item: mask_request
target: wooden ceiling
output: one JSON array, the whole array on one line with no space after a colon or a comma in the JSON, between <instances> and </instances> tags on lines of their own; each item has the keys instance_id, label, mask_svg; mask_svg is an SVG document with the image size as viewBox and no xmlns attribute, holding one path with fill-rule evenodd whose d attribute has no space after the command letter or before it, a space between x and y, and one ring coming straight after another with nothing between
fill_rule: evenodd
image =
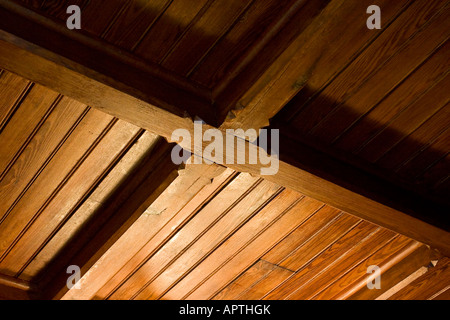
<instances>
[{"instance_id":1,"label":"wooden ceiling","mask_svg":"<svg viewBox=\"0 0 450 320\"><path fill-rule=\"evenodd\" d=\"M382 30L368 30L366 9L373 1L238 0L160 1L83 0L73 1L28 0L0 1L0 299L438 299L450 299L449 176L449 90L449 1L376 1L382 10ZM274 127L281 130L280 172L274 176L260 176L258 165L174 165L171 160L170 132L178 128L192 129L192 119L198 116L217 129ZM82 8L82 30L72 32L65 27L66 7L74 3ZM368 266L376 265L382 269L382 289L367 289ZM67 290L68 265L81 266L81 290Z\"/></svg>"}]
</instances>

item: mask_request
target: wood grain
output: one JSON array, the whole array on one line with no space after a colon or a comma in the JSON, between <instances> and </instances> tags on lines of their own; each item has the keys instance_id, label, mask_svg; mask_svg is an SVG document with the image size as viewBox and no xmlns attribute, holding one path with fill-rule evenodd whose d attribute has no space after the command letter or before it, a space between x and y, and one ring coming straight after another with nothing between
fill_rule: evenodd
<instances>
[{"instance_id":1,"label":"wood grain","mask_svg":"<svg viewBox=\"0 0 450 320\"><path fill-rule=\"evenodd\" d=\"M73 130L81 120L87 111L86 106L71 100L63 98L53 110L17 157L15 161L0 181L0 197L1 201L0 210L6 214L10 212L30 186L58 151L61 146Z\"/></svg>"},{"instance_id":2,"label":"wood grain","mask_svg":"<svg viewBox=\"0 0 450 320\"><path fill-rule=\"evenodd\" d=\"M169 70L173 71L178 74L185 75L190 71L216 41L233 25L235 20L242 14L252 1L248 0L244 1L234 0L215 0L208 8L190 27L167 55L161 60L161 65Z\"/></svg>"},{"instance_id":3,"label":"wood grain","mask_svg":"<svg viewBox=\"0 0 450 320\"><path fill-rule=\"evenodd\" d=\"M183 253L184 249L189 247L210 228L226 214L227 210L235 204L243 195L254 187L258 183L258 179L246 174L241 174L238 178L234 180L216 197L211 201L200 211L180 230L173 236L137 270L115 291L111 294L110 299L127 299L131 298L145 287L142 283L142 278L146 279L146 283L156 277L161 269L176 259Z\"/></svg>"},{"instance_id":4,"label":"wood grain","mask_svg":"<svg viewBox=\"0 0 450 320\"><path fill-rule=\"evenodd\" d=\"M144 214L95 265L82 279L85 284L83 292L71 290L63 299L93 299L106 298L125 278L142 264L154 252L183 226L200 208L207 200L222 189L235 175L234 171L212 166L188 166L179 176L151 205L146 211L158 212L160 214ZM140 239L142 244L137 246L135 242L136 237ZM116 258L119 254L120 259Z\"/></svg>"},{"instance_id":5,"label":"wood grain","mask_svg":"<svg viewBox=\"0 0 450 320\"><path fill-rule=\"evenodd\" d=\"M351 296L345 298L349 300L372 300L377 298L405 279L416 271L425 266L429 265L432 258L431 250L425 246L421 246L416 250L400 261L386 270L383 270L382 277L382 282L383 284L379 290L371 290L364 286L357 291L353 292Z\"/></svg>"},{"instance_id":6,"label":"wood grain","mask_svg":"<svg viewBox=\"0 0 450 320\"><path fill-rule=\"evenodd\" d=\"M64 148L59 150L58 156L59 160L53 161L51 166L46 166L45 174L39 179L34 181L33 186L21 199L20 203L14 207L9 216L3 222L0 226L3 235L2 238L2 247L4 251L11 243L6 240L8 236L10 241L21 232L22 228L29 223L29 218L37 212L47 197L53 192L56 187L72 169L77 162L103 132L105 128L111 121L112 117L107 117L102 113L98 111L90 111L70 137L64 144ZM17 211L22 219L15 215ZM10 231L5 232L6 228Z\"/></svg>"},{"instance_id":7,"label":"wood grain","mask_svg":"<svg viewBox=\"0 0 450 320\"><path fill-rule=\"evenodd\" d=\"M209 51L188 75L190 79L203 84L210 88L215 88L230 72L237 73L244 68L245 60L252 60L256 54L260 51L262 46L267 43L275 36L286 20L285 16L290 16L292 11L298 10L304 2L302 1L283 1L264 0L253 2L246 10L239 22L234 25Z\"/></svg>"},{"instance_id":8,"label":"wood grain","mask_svg":"<svg viewBox=\"0 0 450 320\"><path fill-rule=\"evenodd\" d=\"M446 104L410 134L407 139L402 139L377 161L377 165L387 169L399 170L403 164L411 159L431 144L444 132L448 129L450 121L450 108L448 108L448 104ZM435 97L444 97L446 90L444 86L439 86L439 93L436 92Z\"/></svg>"},{"instance_id":9,"label":"wood grain","mask_svg":"<svg viewBox=\"0 0 450 320\"><path fill-rule=\"evenodd\" d=\"M9 253L3 261L1 265L10 266L9 270L15 270L17 274L21 274L22 272L29 264L53 238L56 234L71 218L92 191L100 182L109 171L122 157L129 144L134 142L135 137L139 129L128 124L122 123L118 123L102 140L96 148L88 156L64 185L45 207Z\"/></svg>"},{"instance_id":10,"label":"wood grain","mask_svg":"<svg viewBox=\"0 0 450 320\"><path fill-rule=\"evenodd\" d=\"M407 256L422 246L421 244L409 239L405 237L398 237L376 252L329 286L325 290L314 296L313 300L342 300L347 298L356 291L367 286L368 283L373 281L367 272L369 267L374 265L379 267L381 271L381 277L384 287L384 271L391 266L396 264L396 262L401 261L404 256Z\"/></svg>"},{"instance_id":11,"label":"wood grain","mask_svg":"<svg viewBox=\"0 0 450 320\"><path fill-rule=\"evenodd\" d=\"M225 125L234 128L259 128L267 126L270 119L297 93L306 86L314 90L320 88L352 61L355 55L376 37L379 31L369 32L365 24L360 21L366 18L358 12L365 12L370 3L363 1L347 1L343 3L338 1L331 1L312 22L309 26L292 41L287 49L252 83L251 88L244 92L230 109L240 106L241 111L235 112L237 117ZM402 10L407 2L401 1L382 1L378 5L383 8L384 18L387 24ZM346 33L345 39L339 36ZM319 30L330 30L324 33ZM318 32L321 36L317 37Z\"/></svg>"},{"instance_id":12,"label":"wood grain","mask_svg":"<svg viewBox=\"0 0 450 320\"><path fill-rule=\"evenodd\" d=\"M260 234L266 230L288 210L300 200L302 196L296 192L284 190L274 199L254 216L250 221L245 224L220 246L205 259L193 270L180 281L168 292L161 299L181 299L191 290L206 280L217 272L230 261ZM244 260L246 264L250 262ZM254 260L249 266L253 264Z\"/></svg>"},{"instance_id":13,"label":"wood grain","mask_svg":"<svg viewBox=\"0 0 450 320\"><path fill-rule=\"evenodd\" d=\"M215 300L234 300L244 292L250 287L255 284L261 279L268 275L275 267L275 265L270 263L263 260L259 260L244 272L235 280L215 296L212 298Z\"/></svg>"},{"instance_id":14,"label":"wood grain","mask_svg":"<svg viewBox=\"0 0 450 320\"><path fill-rule=\"evenodd\" d=\"M292 252L278 264L287 269L297 271L306 265L317 256L324 251L343 236L355 227L361 220L349 215L343 215L324 228L320 230L310 238L301 246Z\"/></svg>"},{"instance_id":15,"label":"wood grain","mask_svg":"<svg viewBox=\"0 0 450 320\"><path fill-rule=\"evenodd\" d=\"M408 116L413 119L421 116L426 119L440 109L443 103L439 101L439 95L436 96L436 89L429 93L434 98L437 103L423 103L426 101L424 97L443 77L448 78L448 74L450 65L447 58L447 53L450 48L450 43L448 48L446 45L431 57L379 104L369 112L356 124L348 130L346 132L343 137L339 139L335 145L342 150L351 151L359 150L358 155L369 161L374 162L391 146L399 139L394 138L396 132L399 136L408 134L408 124L413 125L413 122L403 123L399 123L397 119L404 114L404 117ZM380 136L380 132L384 129L385 134ZM380 141L386 142L386 139L390 143L380 143ZM443 85L447 82L445 78Z\"/></svg>"},{"instance_id":16,"label":"wood grain","mask_svg":"<svg viewBox=\"0 0 450 320\"><path fill-rule=\"evenodd\" d=\"M265 255L264 255L262 259L273 264L278 265L288 257L292 253L303 245L323 229L336 221L341 215L339 211L330 207L326 207L320 210L276 246Z\"/></svg>"},{"instance_id":17,"label":"wood grain","mask_svg":"<svg viewBox=\"0 0 450 320\"><path fill-rule=\"evenodd\" d=\"M299 130L304 133L308 132L324 117L335 108L342 103L364 83L375 72L388 61L409 38L417 33L418 29L429 21L432 16L440 9L445 1L435 1L432 5L426 0L414 2L401 13L391 24L387 23L383 29L383 32L371 42L369 46L358 55L339 73L331 80L318 90L315 89L301 91L297 94L296 99L289 103L289 108L293 110L285 115L286 121L292 121Z\"/></svg>"},{"instance_id":18,"label":"wood grain","mask_svg":"<svg viewBox=\"0 0 450 320\"><path fill-rule=\"evenodd\" d=\"M446 27L442 28L444 24L449 23L447 17L449 9L442 9L438 15L427 24L403 46L399 50L394 56L390 59L375 73L355 92L351 96L347 98L344 105L340 105L317 124L310 132L316 138L326 143L330 140L339 135L368 111L378 104L383 98L393 90L431 55L443 45L448 37ZM349 113L346 106L352 107L352 113Z\"/></svg>"},{"instance_id":19,"label":"wood grain","mask_svg":"<svg viewBox=\"0 0 450 320\"><path fill-rule=\"evenodd\" d=\"M0 139L2 139L2 151L0 155L0 172L4 175L8 167L11 166L15 159L23 148L25 147L27 142L33 135L42 123L42 121L53 107L58 95L57 93L41 86L35 86L27 95L25 99L21 104L19 108L10 119L7 126L0 132Z\"/></svg>"},{"instance_id":20,"label":"wood grain","mask_svg":"<svg viewBox=\"0 0 450 320\"><path fill-rule=\"evenodd\" d=\"M167 0L142 1L140 0L133 0L125 3L121 10L114 18L114 22L103 36L106 41L126 50L131 51L134 46L139 42L141 38L154 22L164 11L171 2Z\"/></svg>"},{"instance_id":21,"label":"wood grain","mask_svg":"<svg viewBox=\"0 0 450 320\"><path fill-rule=\"evenodd\" d=\"M269 227L256 237L215 273L185 297L187 299L206 299L212 297L229 284L233 280L244 270L254 263L263 255L296 228L323 206L321 203L310 198L306 198L298 203L283 215Z\"/></svg>"},{"instance_id":22,"label":"wood grain","mask_svg":"<svg viewBox=\"0 0 450 320\"><path fill-rule=\"evenodd\" d=\"M446 289L449 285L449 279L448 275L449 271L449 260L446 256L440 260L434 268L430 268L429 271L422 276L415 280L410 284L389 298L389 300L425 300L433 297L435 293Z\"/></svg>"},{"instance_id":23,"label":"wood grain","mask_svg":"<svg viewBox=\"0 0 450 320\"><path fill-rule=\"evenodd\" d=\"M282 283L287 279L295 273L290 270L278 267L274 267L274 269L256 283L248 288L245 292L238 296L237 300L258 300L265 296L269 292Z\"/></svg>"},{"instance_id":24,"label":"wood grain","mask_svg":"<svg viewBox=\"0 0 450 320\"><path fill-rule=\"evenodd\" d=\"M326 288L332 283L341 277L354 267L371 255L371 253L381 248L394 238L395 234L386 230L382 230L372 235L367 241L364 241L357 244L346 254L333 261L332 265L321 270L320 274L298 287L296 291L292 292L287 298L291 300L297 300L310 299Z\"/></svg>"},{"instance_id":25,"label":"wood grain","mask_svg":"<svg viewBox=\"0 0 450 320\"><path fill-rule=\"evenodd\" d=\"M176 178L178 174L177 166L168 160L172 146L159 140L156 146L147 152L141 163L130 174L114 193L100 208L92 221L83 228L83 232L67 245L62 255L58 255L45 270L40 281L45 288L45 293L47 298L59 299L66 294L68 290L65 284L64 270L69 265L74 264L79 265L83 274L87 273L95 264L126 232ZM56 274L56 278L49 275Z\"/></svg>"},{"instance_id":26,"label":"wood grain","mask_svg":"<svg viewBox=\"0 0 450 320\"><path fill-rule=\"evenodd\" d=\"M140 291L134 298L140 300L154 300L159 298L180 280L185 275L199 264L219 246L232 234L248 221L262 207L279 191L279 186L263 181L243 199L230 210L226 214L226 215L206 232L193 244L188 248L169 266L146 286L144 290Z\"/></svg>"},{"instance_id":27,"label":"wood grain","mask_svg":"<svg viewBox=\"0 0 450 320\"><path fill-rule=\"evenodd\" d=\"M7 122L14 112L20 103L21 98L25 95L30 85L29 81L22 78L6 71L3 71L0 78L0 95L3 97L0 106L0 132L2 131Z\"/></svg>"},{"instance_id":28,"label":"wood grain","mask_svg":"<svg viewBox=\"0 0 450 320\"><path fill-rule=\"evenodd\" d=\"M416 178L415 183L421 184L424 174L444 157L443 162L444 167L440 176L438 173L438 178L443 178L448 171L449 170L445 170L446 162L445 158L450 147L449 143L450 135L450 128L447 128L443 133L436 137L434 141L428 146L425 149L421 150L403 164L397 171L401 175Z\"/></svg>"}]
</instances>

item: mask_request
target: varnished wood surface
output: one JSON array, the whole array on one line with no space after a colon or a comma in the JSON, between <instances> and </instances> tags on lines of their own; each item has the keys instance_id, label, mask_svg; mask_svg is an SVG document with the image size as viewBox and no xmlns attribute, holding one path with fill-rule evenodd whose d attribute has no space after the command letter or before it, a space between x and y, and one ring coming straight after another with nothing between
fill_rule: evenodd
<instances>
[{"instance_id":1,"label":"varnished wood surface","mask_svg":"<svg viewBox=\"0 0 450 320\"><path fill-rule=\"evenodd\" d=\"M203 0L193 3L181 0L135 1L73 0L83 11L83 31L65 31L65 1L14 1L35 13L10 5L23 27L12 27L12 14L1 13L8 32L2 31L0 77L0 298L109 299L411 299L449 299L447 260L448 236L442 218L446 210L435 209L447 200L449 188L448 45L449 1L381 1L383 29L370 31L365 26L367 1L239 1ZM189 166L177 169L170 161L170 145L165 142L175 128L192 129L192 116L199 116L219 128L259 128L270 124L286 129L281 136L307 153L303 157L293 152L293 162L281 162L278 176L258 178L259 166ZM67 290L65 268L72 263L82 266L82 290ZM367 266L377 264L382 270L382 290L367 290ZM58 38L69 46L58 46Z\"/></svg>"},{"instance_id":2,"label":"varnished wood surface","mask_svg":"<svg viewBox=\"0 0 450 320\"><path fill-rule=\"evenodd\" d=\"M0 48L5 53L0 56L3 62L9 69L18 70L26 76L38 82L42 82L55 89L87 103L92 106L162 136L170 141L172 133L175 129L186 128L193 135L194 127L192 119L181 117L177 114L148 103L115 88L104 82L103 78L98 74L92 80L92 71L88 68L82 68L75 71L68 68L59 61L66 59L52 53L44 54L45 58L40 56L42 50L35 46L16 37L5 34L5 42ZM438 248L443 252L448 252L448 240L449 234L442 225L436 222L430 224L427 220L420 220L420 215L410 215L407 211L415 212L415 208L408 202L400 201L401 205L410 206L407 210L393 206L388 202L397 200L370 194L362 193L349 188L347 183L339 179L330 181L303 169L301 165L294 165L281 161L277 175L265 177L266 179L297 191L339 208L345 211L371 221ZM234 170L260 175L261 164L256 165L244 164L226 164ZM182 140L181 146L198 154L203 153L199 146L189 144ZM317 156L322 157L320 164L329 160L327 155L318 155L314 150L310 150L306 156L313 158ZM49 72L57 72L63 81L48 76ZM374 189L385 189L374 182ZM225 153L216 155L224 160ZM21 63L17 60L16 56L21 56ZM204 130L212 128L206 124ZM127 78L127 74L123 73L121 77ZM47 54L52 57L49 61ZM13 44L7 42L12 40Z\"/></svg>"},{"instance_id":3,"label":"varnished wood surface","mask_svg":"<svg viewBox=\"0 0 450 320\"><path fill-rule=\"evenodd\" d=\"M4 122L0 133L2 170L0 184L1 205L0 236L1 256L0 273L18 281L35 282L39 279L56 283L55 274L64 271L73 256L81 249L88 251L84 245L91 239L96 246L113 239L114 230L127 227L126 218L133 213L125 210L120 214L118 208L127 200L136 197L134 205L130 202L126 205L136 211L134 220L146 209L145 202L153 201L175 177L170 171L177 173L176 166L170 160L171 146L158 137L124 121L112 117L36 84L32 84L4 70L1 75L3 96L1 102ZM139 188L146 191L138 197L137 189L147 176L148 181ZM94 235L102 229L104 240ZM53 274L46 273L51 265ZM128 226L134 221L129 219Z\"/></svg>"},{"instance_id":4,"label":"varnished wood surface","mask_svg":"<svg viewBox=\"0 0 450 320\"><path fill-rule=\"evenodd\" d=\"M300 140L326 152L343 155L343 158L353 158L366 168L376 168L378 174L394 181L402 181L411 188L443 200L447 199L448 161L448 110L449 36L448 17L450 12L448 1L420 1L409 2L390 25L386 25L382 32L341 71L320 86L306 83L305 88L298 93L274 119L276 126L284 128Z\"/></svg>"},{"instance_id":5,"label":"varnished wood surface","mask_svg":"<svg viewBox=\"0 0 450 320\"><path fill-rule=\"evenodd\" d=\"M134 54L145 60L159 65L177 75L181 75L209 88L215 87L238 66L238 61L251 52L253 46L259 46L267 41L266 34L269 38L275 35L272 30L279 21L292 14L291 10L298 10L305 1L301 0L290 0L281 2L273 0L244 1L238 0L203 0L192 2L181 0L134 1L102 0L85 1L81 0L72 3L80 6L83 13L82 30L91 36L99 37L123 50ZM13 0L19 4L23 4L41 14L52 18L59 23L64 25L67 18L64 7L64 1L29 1ZM211 70L217 70L213 75Z\"/></svg>"},{"instance_id":6,"label":"varnished wood surface","mask_svg":"<svg viewBox=\"0 0 450 320\"><path fill-rule=\"evenodd\" d=\"M2 230L11 230L1 236L5 249L1 265L5 280L1 284L10 298L26 299L35 297L34 287L37 283L45 288L44 298L86 299L352 299L377 297L365 290L367 265L378 264L386 274L388 287L392 287L431 261L431 250L420 243L357 218L323 203L255 176L214 165L189 165L170 180L156 184L155 167L158 176L167 171L160 165L171 164L167 157L170 147L148 132L37 85L30 86L23 80L7 104L14 105L12 100L19 99L16 112L9 117L5 129L19 117L27 117L20 109L40 102L44 111L40 120L32 119L35 127L22 127L23 143L11 147L15 152L6 163L4 177L15 176L16 185L26 189L19 192L2 178L4 196L16 192L19 196L3 219ZM64 269L67 265L82 262L82 290L66 290ZM20 83L20 77L3 70L4 81ZM38 99L31 91L36 89L45 90L47 99ZM21 159L26 157L26 170L16 170ZM62 116L73 121L56 121ZM445 294L444 287L436 295ZM65 166L71 163L76 169ZM40 211L33 214L33 207ZM105 161L109 153L111 161ZM3 130L0 137L9 131Z\"/></svg>"}]
</instances>

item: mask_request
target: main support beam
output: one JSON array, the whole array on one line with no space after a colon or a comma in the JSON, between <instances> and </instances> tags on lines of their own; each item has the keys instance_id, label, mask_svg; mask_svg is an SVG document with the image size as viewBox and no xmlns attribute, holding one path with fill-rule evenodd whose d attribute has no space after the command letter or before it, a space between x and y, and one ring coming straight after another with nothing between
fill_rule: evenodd
<instances>
[{"instance_id":1,"label":"main support beam","mask_svg":"<svg viewBox=\"0 0 450 320\"><path fill-rule=\"evenodd\" d=\"M106 74L101 73L101 68L93 70L90 65L90 59L73 61L71 55L54 43L46 47L41 47L44 43L36 43L31 37L24 40L26 31L9 28L8 32L0 31L0 67L46 86L63 94L162 136L170 141L174 130L184 128L194 137L194 123L191 118L180 116L178 111L183 109L179 106L174 110L158 106L142 98L139 91L127 86L118 86L111 84L126 82L120 81L134 76L134 70L124 70L113 79ZM396 198L403 191L395 191L389 195L359 192L347 183L353 178L350 175L347 181L339 179L327 179L318 174L307 171L298 160L288 163L280 160L278 173L271 176L265 176L266 179L314 198L352 214L427 244L438 249L446 255L450 255L450 233L438 224L434 225L418 218L424 215L406 197ZM258 160L258 164L226 164L231 168L238 171L259 175L263 166ZM183 141L180 146L197 154L202 154L206 145L194 146ZM382 181L369 180L365 183L374 190L382 190L385 186ZM64 38L60 46L69 45L73 48L77 48L77 39ZM17 14L10 13L3 8L0 15L0 20L16 18ZM315 154L310 157L319 161L325 155ZM225 151L215 156L225 160ZM245 140L246 148L256 148ZM205 124L203 131L214 128ZM334 163L335 169L339 171L340 163ZM32 22L31 27L36 24L35 29L39 27L38 22ZM233 154L238 153L237 147L234 147ZM84 57L83 52L79 52L79 56ZM21 25L17 20L14 25ZM354 176L359 171L352 171ZM178 95L175 90L172 95Z\"/></svg>"}]
</instances>

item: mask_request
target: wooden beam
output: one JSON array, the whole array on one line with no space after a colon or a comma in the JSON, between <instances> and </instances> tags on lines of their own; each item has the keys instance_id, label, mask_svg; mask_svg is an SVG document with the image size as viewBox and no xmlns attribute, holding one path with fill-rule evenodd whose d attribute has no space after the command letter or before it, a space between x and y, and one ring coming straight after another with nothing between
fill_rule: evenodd
<instances>
[{"instance_id":1,"label":"wooden beam","mask_svg":"<svg viewBox=\"0 0 450 320\"><path fill-rule=\"evenodd\" d=\"M74 241L68 243L59 255L54 258L51 262L36 279L42 289L44 299L60 299L68 290L66 284L67 276L66 269L70 264L79 266L83 276L102 256L132 225L176 178L178 174L178 167L170 161L170 154L173 146L161 139L158 146L149 151L127 178L122 182L105 203L101 205L94 217L79 234Z\"/></svg>"},{"instance_id":2,"label":"wooden beam","mask_svg":"<svg viewBox=\"0 0 450 320\"><path fill-rule=\"evenodd\" d=\"M280 131L280 149L284 151L280 156L282 161L302 169L339 186L389 207L405 213L420 220L441 228L445 230L450 230L450 225L446 214L450 209L448 202L426 196L411 188L407 188L406 183L400 183L394 180L390 181L383 177L383 173L372 167L365 166L359 161L347 154L344 160L342 155L337 155L317 149L311 144L301 141L294 134L290 135L283 127Z\"/></svg>"},{"instance_id":3,"label":"wooden beam","mask_svg":"<svg viewBox=\"0 0 450 320\"><path fill-rule=\"evenodd\" d=\"M0 31L0 67L42 84L54 90L162 136L169 141L174 130L184 128L194 137L194 124L191 118L181 116L178 112L154 105L143 99L138 90L128 86L115 86L118 80L112 79L107 75L91 69L89 65L89 57L85 57L85 61L74 62L54 49L39 47L48 43L31 43L21 38L26 36L29 41L34 42L33 36L28 36L25 29L8 27L8 32ZM271 176L265 176L266 179L326 203L339 209L427 244L450 256L450 233L441 226L417 218L421 214L414 214L417 210L409 197L404 197L399 201L390 195L367 194L361 189L353 189L346 180L336 179L332 181L317 174L310 172L297 161L292 164L280 160L278 174ZM260 175L263 166L259 160L256 165L250 164L227 164L228 167L237 171ZM3 28L4 21L12 21L19 16L5 9L5 1L0 1L0 22ZM194 146L184 141L180 145L196 154L202 154L206 145ZM368 177L367 186L375 185L377 190L381 190L387 185ZM115 75L119 80L135 76L132 71L123 69L123 73ZM327 163L326 155L316 153L311 156L314 161ZM343 165L336 162L333 172L339 172ZM225 159L225 152L215 155L220 159ZM256 148L255 146L245 141L246 148ZM203 131L215 128L204 124ZM35 21L30 28L34 26L38 29L39 23ZM234 155L239 151L234 145ZM223 125L222 132L228 127ZM21 25L15 20L14 25ZM67 42L69 38L61 37ZM356 175L352 175L347 178L351 179ZM172 95L178 95L175 90ZM36 39L43 39L42 35ZM82 51L79 55L84 56Z\"/></svg>"}]
</instances>

